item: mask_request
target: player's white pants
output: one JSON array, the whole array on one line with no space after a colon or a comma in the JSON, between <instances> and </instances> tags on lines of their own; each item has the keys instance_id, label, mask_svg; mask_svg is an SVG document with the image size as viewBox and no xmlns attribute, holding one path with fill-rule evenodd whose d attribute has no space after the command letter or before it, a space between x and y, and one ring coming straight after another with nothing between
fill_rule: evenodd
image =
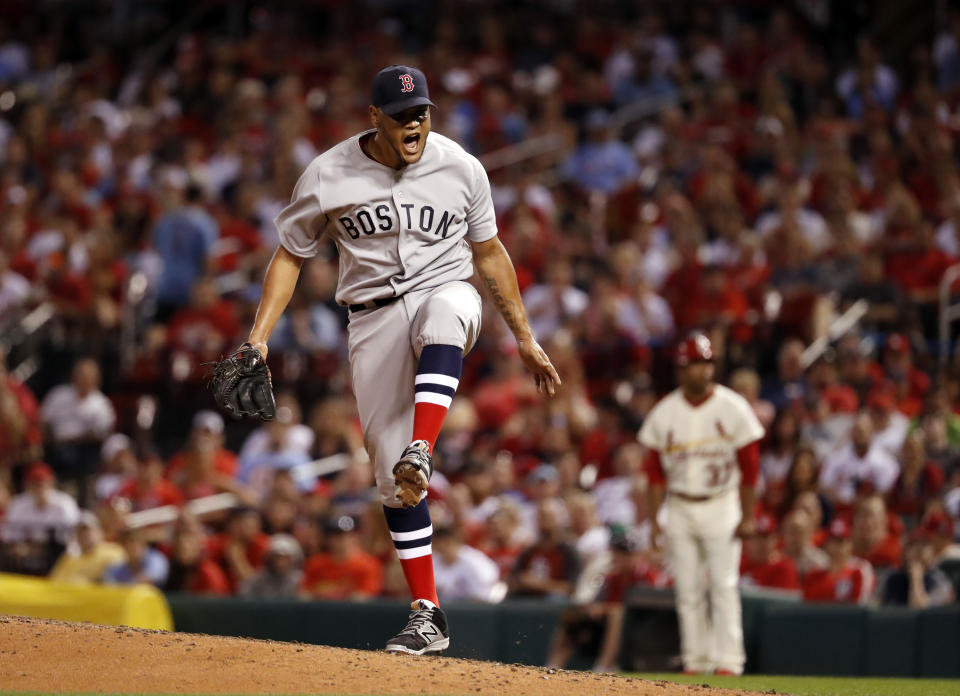
<instances>
[{"instance_id":1,"label":"player's white pants","mask_svg":"<svg viewBox=\"0 0 960 696\"><path fill-rule=\"evenodd\" d=\"M467 282L453 281L434 288L409 292L391 304L380 308L351 313L348 328L348 344L353 386L364 436L365 447L373 464L378 489L384 504L390 507L401 507L394 494L395 486L392 470L404 449L411 442L414 414L414 382L420 354L424 346L440 344L457 346L467 353L475 343L481 327L481 299L475 288Z\"/></svg>"},{"instance_id":2,"label":"player's white pants","mask_svg":"<svg viewBox=\"0 0 960 696\"><path fill-rule=\"evenodd\" d=\"M675 496L668 496L668 518L666 528L668 551L674 572L677 609L680 631L682 660L685 669L696 671L724 669L741 674L745 659L743 643L742 616L738 586L741 542L733 536L741 517L738 491L731 490L708 501L700 502L685 501ZM707 593L709 593L709 617Z\"/></svg>"}]
</instances>

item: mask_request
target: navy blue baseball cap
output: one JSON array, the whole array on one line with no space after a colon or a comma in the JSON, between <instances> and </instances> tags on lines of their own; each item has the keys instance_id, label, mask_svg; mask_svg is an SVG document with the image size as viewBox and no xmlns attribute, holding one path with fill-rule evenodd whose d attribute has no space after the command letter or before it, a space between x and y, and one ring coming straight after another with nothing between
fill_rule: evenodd
<instances>
[{"instance_id":1,"label":"navy blue baseball cap","mask_svg":"<svg viewBox=\"0 0 960 696\"><path fill-rule=\"evenodd\" d=\"M436 106L429 98L427 81L423 72L414 67L399 65L392 65L380 71L374 79L371 90L372 96L372 104L388 115L392 116L411 107L423 105Z\"/></svg>"}]
</instances>

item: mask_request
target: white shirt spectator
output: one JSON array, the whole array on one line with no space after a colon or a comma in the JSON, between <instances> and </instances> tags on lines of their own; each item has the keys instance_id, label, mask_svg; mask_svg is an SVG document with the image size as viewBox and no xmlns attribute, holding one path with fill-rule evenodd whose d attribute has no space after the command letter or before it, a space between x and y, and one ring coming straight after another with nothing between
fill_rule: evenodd
<instances>
[{"instance_id":1,"label":"white shirt spectator","mask_svg":"<svg viewBox=\"0 0 960 696\"><path fill-rule=\"evenodd\" d=\"M960 246L957 241L956 226L952 219L948 219L939 225L936 230L935 237L935 243L938 248L947 254L954 257L960 254Z\"/></svg>"},{"instance_id":2,"label":"white shirt spectator","mask_svg":"<svg viewBox=\"0 0 960 696\"><path fill-rule=\"evenodd\" d=\"M831 243L831 237L825 221L820 214L810 209L801 208L796 211L795 222L803 234L813 253L818 254L828 248ZM758 234L763 240L780 227L783 222L783 217L777 209L760 216L757 221L756 228Z\"/></svg>"},{"instance_id":3,"label":"white shirt spectator","mask_svg":"<svg viewBox=\"0 0 960 696\"><path fill-rule=\"evenodd\" d=\"M628 525L633 523L636 513L636 507L631 498L632 480L629 476L616 476L599 480L592 491L596 500L597 515L601 522L608 524Z\"/></svg>"},{"instance_id":4,"label":"white shirt spectator","mask_svg":"<svg viewBox=\"0 0 960 696\"><path fill-rule=\"evenodd\" d=\"M0 318L2 318L9 312L18 308L25 303L30 294L30 283L21 275L13 271L8 270L0 276Z\"/></svg>"},{"instance_id":5,"label":"white shirt spectator","mask_svg":"<svg viewBox=\"0 0 960 696\"><path fill-rule=\"evenodd\" d=\"M314 442L315 434L308 426L301 424L295 424L290 426L285 435L283 451L307 455ZM269 442L270 438L266 427L261 427L250 434L245 441L238 456L241 461L257 459L270 451Z\"/></svg>"},{"instance_id":6,"label":"white shirt spectator","mask_svg":"<svg viewBox=\"0 0 960 696\"><path fill-rule=\"evenodd\" d=\"M489 601L494 587L499 579L499 570L495 562L480 551L464 544L458 551L456 559L452 564L445 563L440 554L433 554L434 574L438 595L443 601L462 600Z\"/></svg>"},{"instance_id":7,"label":"white shirt spectator","mask_svg":"<svg viewBox=\"0 0 960 696\"><path fill-rule=\"evenodd\" d=\"M878 492L885 493L891 489L899 473L899 464L883 447L873 444L862 457L858 455L851 443L825 458L820 477L820 486L829 491L833 491L836 501L849 504L854 500L857 482L871 482Z\"/></svg>"},{"instance_id":8,"label":"white shirt spectator","mask_svg":"<svg viewBox=\"0 0 960 696\"><path fill-rule=\"evenodd\" d=\"M794 458L794 452L788 451L783 454L777 454L773 452L768 452L763 455L760 460L761 475L765 484L776 484L784 481L788 474Z\"/></svg>"},{"instance_id":9,"label":"white shirt spectator","mask_svg":"<svg viewBox=\"0 0 960 696\"><path fill-rule=\"evenodd\" d=\"M109 399L99 390L91 390L82 398L73 384L63 384L53 389L42 402L41 417L44 423L50 430L55 441L62 442L89 437L100 440L105 437L112 431L115 421L115 412Z\"/></svg>"},{"instance_id":10,"label":"white shirt spectator","mask_svg":"<svg viewBox=\"0 0 960 696\"><path fill-rule=\"evenodd\" d=\"M887 426L884 430L875 432L873 441L873 445L883 448L891 457L895 458L899 457L903 444L909 429L909 419L901 413L895 411L890 414L890 420Z\"/></svg>"},{"instance_id":11,"label":"white shirt spectator","mask_svg":"<svg viewBox=\"0 0 960 696\"><path fill-rule=\"evenodd\" d=\"M618 303L617 320L617 325L629 334L635 340L641 343L664 341L670 339L676 330L671 308L664 298L652 292L644 292L638 299L626 298Z\"/></svg>"},{"instance_id":12,"label":"white shirt spectator","mask_svg":"<svg viewBox=\"0 0 960 696\"><path fill-rule=\"evenodd\" d=\"M527 289L523 296L523 303L526 308L534 334L540 342L548 341L563 325L565 320L578 318L589 305L589 294L573 286L564 287L559 293L553 288L544 284L537 284Z\"/></svg>"},{"instance_id":13,"label":"white shirt spectator","mask_svg":"<svg viewBox=\"0 0 960 696\"><path fill-rule=\"evenodd\" d=\"M575 542L575 547L583 565L589 564L592 560L608 550L610 542L610 531L608 527L602 525L598 525L583 533Z\"/></svg>"},{"instance_id":14,"label":"white shirt spectator","mask_svg":"<svg viewBox=\"0 0 960 696\"><path fill-rule=\"evenodd\" d=\"M38 507L35 497L29 493L23 493L14 497L7 507L0 536L6 542L20 542L24 541L41 542L46 541L50 530L54 530L58 540L65 542L70 538L79 518L79 510L74 498L61 491L53 489L46 492L46 504L42 507Z\"/></svg>"}]
</instances>

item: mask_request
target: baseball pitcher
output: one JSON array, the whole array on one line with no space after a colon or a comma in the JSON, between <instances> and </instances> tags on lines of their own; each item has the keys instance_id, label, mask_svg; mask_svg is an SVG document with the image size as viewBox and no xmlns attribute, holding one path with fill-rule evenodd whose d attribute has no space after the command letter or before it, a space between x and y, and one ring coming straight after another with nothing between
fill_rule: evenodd
<instances>
[{"instance_id":1,"label":"baseball pitcher","mask_svg":"<svg viewBox=\"0 0 960 696\"><path fill-rule=\"evenodd\" d=\"M275 220L281 242L266 272L262 296L248 343L217 368L213 389L223 408L233 414L272 418L274 407L266 360L269 336L291 297L304 259L317 255L325 238L333 241L340 255L336 301L349 309L348 354L366 448L373 463L384 512L413 600L408 625L387 643L386 650L417 655L445 650L450 642L445 613L439 608L433 574L430 518L425 498L433 469L432 451L461 375L463 356L472 348L480 331L481 298L469 281L476 270L517 341L520 355L542 391L552 396L561 383L554 366L533 337L522 303L512 262L498 237L488 178L479 161L453 141L431 131L431 102L424 74L416 68L396 65L383 69L373 80L369 113L373 128L343 141L316 158L301 175L289 204Z\"/></svg>"},{"instance_id":2,"label":"baseball pitcher","mask_svg":"<svg viewBox=\"0 0 960 696\"><path fill-rule=\"evenodd\" d=\"M713 349L707 336L695 334L679 345L676 354L680 387L662 399L649 413L639 433L639 440L648 450L646 468L649 478L650 509L654 515L653 538L661 536L655 516L666 498L667 513L666 536L668 556L673 567L684 671L694 673L741 674L744 663L741 605L737 587L742 538L754 532L755 487L759 468L758 442L765 432L747 401L737 393L714 382ZM705 591L709 591L709 617Z\"/></svg>"}]
</instances>

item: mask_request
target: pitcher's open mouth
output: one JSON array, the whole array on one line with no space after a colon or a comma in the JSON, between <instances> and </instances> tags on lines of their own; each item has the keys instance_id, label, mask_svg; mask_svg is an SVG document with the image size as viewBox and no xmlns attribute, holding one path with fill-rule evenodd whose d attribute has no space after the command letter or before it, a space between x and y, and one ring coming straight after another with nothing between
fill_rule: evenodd
<instances>
[{"instance_id":1,"label":"pitcher's open mouth","mask_svg":"<svg viewBox=\"0 0 960 696\"><path fill-rule=\"evenodd\" d=\"M403 143L404 148L407 152L412 154L417 152L419 146L420 138L420 134L412 134L404 138Z\"/></svg>"}]
</instances>

